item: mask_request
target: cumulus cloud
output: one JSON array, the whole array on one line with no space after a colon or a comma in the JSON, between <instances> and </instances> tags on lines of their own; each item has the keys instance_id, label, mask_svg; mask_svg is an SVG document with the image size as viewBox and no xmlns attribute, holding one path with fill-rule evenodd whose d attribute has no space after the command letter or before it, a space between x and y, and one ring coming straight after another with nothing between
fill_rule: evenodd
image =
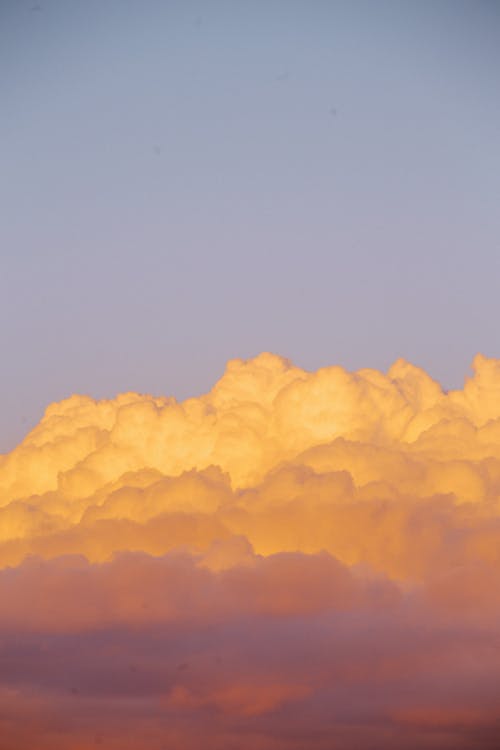
<instances>
[{"instance_id":1,"label":"cumulus cloud","mask_svg":"<svg viewBox=\"0 0 500 750\"><path fill-rule=\"evenodd\" d=\"M268 750L414 748L495 748L499 731L500 545L500 361L477 356L463 390L446 393L427 373L400 359L385 374L371 369L350 373L335 365L309 374L276 355L263 354L252 360L230 362L223 377L208 394L179 403L174 399L127 393L105 402L78 395L49 407L40 423L15 450L0 459L0 750L88 748L260 748Z\"/></svg>"}]
</instances>

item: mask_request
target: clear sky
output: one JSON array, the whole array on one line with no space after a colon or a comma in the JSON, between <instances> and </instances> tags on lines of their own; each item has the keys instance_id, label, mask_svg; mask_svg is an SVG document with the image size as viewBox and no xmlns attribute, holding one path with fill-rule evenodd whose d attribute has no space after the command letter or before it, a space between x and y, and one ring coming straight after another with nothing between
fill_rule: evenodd
<instances>
[{"instance_id":1,"label":"clear sky","mask_svg":"<svg viewBox=\"0 0 500 750\"><path fill-rule=\"evenodd\" d=\"M2 0L0 7L0 221L1 409L0 450L9 450L40 417L46 404L77 392L105 398L126 389L182 397L206 391L221 374L227 359L271 350L310 370L328 364L385 369L400 356L424 367L447 387L460 386L475 352L499 357L500 279L500 4L492 1L391 2L259 1Z\"/></svg>"}]
</instances>

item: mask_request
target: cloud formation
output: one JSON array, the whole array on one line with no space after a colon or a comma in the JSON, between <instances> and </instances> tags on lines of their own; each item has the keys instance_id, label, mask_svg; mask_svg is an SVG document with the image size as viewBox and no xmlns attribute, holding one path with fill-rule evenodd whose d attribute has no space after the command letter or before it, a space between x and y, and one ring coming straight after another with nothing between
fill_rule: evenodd
<instances>
[{"instance_id":1,"label":"cloud formation","mask_svg":"<svg viewBox=\"0 0 500 750\"><path fill-rule=\"evenodd\" d=\"M350 374L339 366L308 373L275 355L263 354L252 360L230 362L223 377L208 394L185 401L129 393L105 402L78 395L49 407L40 423L11 454L0 457L0 750L105 748L261 748L265 750L416 748L495 748L500 728L500 361L477 356L463 390L446 393L424 371L400 360L385 374L369 369Z\"/></svg>"}]
</instances>

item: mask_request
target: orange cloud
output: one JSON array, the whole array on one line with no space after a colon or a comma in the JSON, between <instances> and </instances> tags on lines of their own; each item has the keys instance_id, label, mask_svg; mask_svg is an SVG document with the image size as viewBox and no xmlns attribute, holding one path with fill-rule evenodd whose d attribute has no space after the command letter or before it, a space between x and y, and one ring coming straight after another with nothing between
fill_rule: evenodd
<instances>
[{"instance_id":1,"label":"orange cloud","mask_svg":"<svg viewBox=\"0 0 500 750\"><path fill-rule=\"evenodd\" d=\"M353 374L334 366L309 374L276 355L264 354L252 360L230 362L222 378L208 394L182 402L131 393L104 402L78 395L49 407L40 423L15 450L0 460L0 750L86 748L261 748L266 750L416 748L495 748L498 726L500 523L500 361L477 357L463 390L447 393L424 371L399 359L386 374L366 369Z\"/></svg>"}]
</instances>

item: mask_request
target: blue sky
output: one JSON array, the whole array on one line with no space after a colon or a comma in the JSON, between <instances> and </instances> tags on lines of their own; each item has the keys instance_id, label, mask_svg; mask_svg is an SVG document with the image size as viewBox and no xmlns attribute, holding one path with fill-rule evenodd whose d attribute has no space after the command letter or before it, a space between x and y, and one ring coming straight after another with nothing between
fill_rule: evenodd
<instances>
[{"instance_id":1,"label":"blue sky","mask_svg":"<svg viewBox=\"0 0 500 750\"><path fill-rule=\"evenodd\" d=\"M9 450L40 417L46 404L79 391L103 398L128 389L184 397L206 391L221 374L227 359L271 350L310 370L328 364L386 369L400 355L424 367L446 387L460 386L475 352L500 357L497 328L500 317L500 8L494 1L448 2L205 2L4 0L0 7L0 113L1 171L0 276L2 424L0 450Z\"/></svg>"}]
</instances>

